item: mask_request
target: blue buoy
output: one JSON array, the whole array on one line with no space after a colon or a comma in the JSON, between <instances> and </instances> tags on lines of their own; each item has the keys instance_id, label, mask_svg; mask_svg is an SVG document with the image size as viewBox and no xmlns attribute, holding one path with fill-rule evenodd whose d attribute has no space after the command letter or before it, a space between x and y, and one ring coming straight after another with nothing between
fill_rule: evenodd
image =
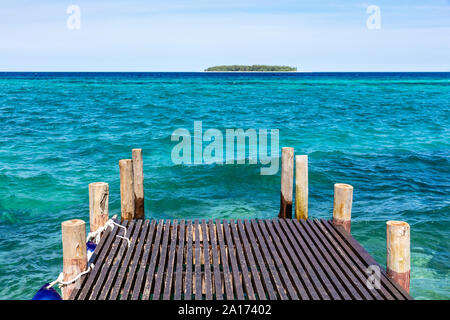
<instances>
[{"instance_id":1,"label":"blue buoy","mask_svg":"<svg viewBox=\"0 0 450 320\"><path fill-rule=\"evenodd\" d=\"M89 261L90 259L90 258L95 250L95 249L97 245L93 242L92 241L88 241L86 244L87 250L87 256Z\"/></svg>"},{"instance_id":2,"label":"blue buoy","mask_svg":"<svg viewBox=\"0 0 450 320\"><path fill-rule=\"evenodd\" d=\"M62 300L61 296L59 294L53 287L49 288L47 288L49 285L49 283L47 283L43 285L34 296L32 299L33 300Z\"/></svg>"}]
</instances>

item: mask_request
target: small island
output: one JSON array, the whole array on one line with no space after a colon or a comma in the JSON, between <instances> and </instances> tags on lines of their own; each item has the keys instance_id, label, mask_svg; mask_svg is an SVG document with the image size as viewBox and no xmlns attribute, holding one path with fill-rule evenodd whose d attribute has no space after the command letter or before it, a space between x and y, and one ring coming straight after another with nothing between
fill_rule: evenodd
<instances>
[{"instance_id":1,"label":"small island","mask_svg":"<svg viewBox=\"0 0 450 320\"><path fill-rule=\"evenodd\" d=\"M203 71L210 72L294 72L298 71L296 67L284 66L261 65L260 65L230 65L226 66L219 66L209 67Z\"/></svg>"}]
</instances>

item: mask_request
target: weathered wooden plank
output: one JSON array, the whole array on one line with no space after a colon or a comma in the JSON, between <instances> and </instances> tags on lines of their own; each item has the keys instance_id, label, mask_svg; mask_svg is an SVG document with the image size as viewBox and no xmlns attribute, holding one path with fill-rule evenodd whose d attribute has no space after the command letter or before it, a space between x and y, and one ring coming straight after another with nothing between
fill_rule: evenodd
<instances>
[{"instance_id":1,"label":"weathered wooden plank","mask_svg":"<svg viewBox=\"0 0 450 320\"><path fill-rule=\"evenodd\" d=\"M354 251L359 257L362 260L368 265L375 265L380 267L381 275L381 284L389 290L390 294L392 294L396 299L401 300L407 299L410 300L412 299L406 292L395 283L388 278L386 272L370 255L348 232L346 232L344 228L340 226L334 226L330 221L325 222L332 228L336 230L338 235L352 247Z\"/></svg>"},{"instance_id":2,"label":"weathered wooden plank","mask_svg":"<svg viewBox=\"0 0 450 320\"><path fill-rule=\"evenodd\" d=\"M378 264L347 231L329 221L294 221L290 219L240 221L242 220L204 221L182 221L178 227L178 220L142 221L124 221L131 244L115 236L122 233L118 227L104 233L91 261L95 263L93 270L80 280L82 287L73 291L70 299L129 299L193 299L251 299L337 299L367 300L400 299L412 299L405 291L387 277L385 269L381 268L381 288L375 291L367 287L367 267Z\"/></svg>"},{"instance_id":3,"label":"weathered wooden plank","mask_svg":"<svg viewBox=\"0 0 450 320\"><path fill-rule=\"evenodd\" d=\"M293 222L293 227L296 228L303 239L306 246L310 249L312 254L316 259L321 266L325 273L325 275L330 281L340 295L342 299L347 300L351 299L349 294L344 287L340 281L333 272L328 263L320 250L315 245L304 228L302 226L299 221L295 220Z\"/></svg>"},{"instance_id":4,"label":"weathered wooden plank","mask_svg":"<svg viewBox=\"0 0 450 320\"><path fill-rule=\"evenodd\" d=\"M214 281L215 299L218 300L223 300L221 273L219 265L219 260L217 244L215 232L215 226L212 220L208 220L208 225L210 236L211 247L212 255L213 269Z\"/></svg>"},{"instance_id":5,"label":"weathered wooden plank","mask_svg":"<svg viewBox=\"0 0 450 320\"><path fill-rule=\"evenodd\" d=\"M171 229L170 228L171 221L167 219L164 228L163 243L162 243L160 256L158 268L156 275L155 284L153 292L153 300L160 300L161 291L161 287L163 282L164 273L166 270L166 258L168 247L168 241Z\"/></svg>"},{"instance_id":6,"label":"weathered wooden plank","mask_svg":"<svg viewBox=\"0 0 450 320\"><path fill-rule=\"evenodd\" d=\"M105 244L105 249L100 252L98 260L94 267L92 271L90 271L89 276L86 282L83 286L78 299L83 300L87 299L95 282L100 274L100 271L105 260L111 249L113 241L116 241L116 239L121 239L116 237L119 227L115 226L113 230L110 235L110 236ZM128 225L128 221L125 221L121 224L125 227L129 226Z\"/></svg>"},{"instance_id":7,"label":"weathered wooden plank","mask_svg":"<svg viewBox=\"0 0 450 320\"><path fill-rule=\"evenodd\" d=\"M230 225L235 245L238 260L242 274L242 277L248 299L251 300L256 300L253 288L250 273L249 275L247 264L244 255L243 250L234 220L230 220Z\"/></svg>"},{"instance_id":8,"label":"weathered wooden plank","mask_svg":"<svg viewBox=\"0 0 450 320\"><path fill-rule=\"evenodd\" d=\"M242 237L244 237L247 232L250 245L247 251L250 255L252 251L251 252L250 246L253 250L256 258L256 261L261 272L261 276L262 284L265 290L265 296L272 300L276 300L277 296L272 283L266 263L264 261L260 248L257 243L257 241L249 223L248 220L244 220L245 227L239 219L238 222L238 227L240 231Z\"/></svg>"},{"instance_id":9,"label":"weathered wooden plank","mask_svg":"<svg viewBox=\"0 0 450 320\"><path fill-rule=\"evenodd\" d=\"M232 270L232 276L235 290L236 298L239 300L243 300L245 299L243 290L240 278L239 270L235 253L235 249L230 233L229 226L227 220L224 220L222 223L228 250L228 253Z\"/></svg>"},{"instance_id":10,"label":"weathered wooden plank","mask_svg":"<svg viewBox=\"0 0 450 320\"><path fill-rule=\"evenodd\" d=\"M236 229L236 233L243 245L243 253L247 259L248 263L251 273L251 279L252 277L256 288L256 294L255 299L262 300L266 300L266 294L264 290L258 270L257 266L257 262L255 260L250 247L245 230L243 230L243 226L241 221L237 220L238 229ZM235 225L233 221L232 226L233 233L234 233ZM270 282L270 277L269 280Z\"/></svg>"},{"instance_id":11,"label":"weathered wooden plank","mask_svg":"<svg viewBox=\"0 0 450 320\"><path fill-rule=\"evenodd\" d=\"M326 295L325 289L321 285L319 281L317 285L320 289L316 290L313 278L309 275L304 266L302 262L300 262L291 244L292 240L287 238L283 230L279 224L277 220L273 220L273 228L276 233L280 237L283 244L285 246L291 260L298 274L302 280L306 288L306 290L311 299L316 300L320 300L318 291L324 295Z\"/></svg>"},{"instance_id":12,"label":"weathered wooden plank","mask_svg":"<svg viewBox=\"0 0 450 320\"><path fill-rule=\"evenodd\" d=\"M122 286L126 278L128 267L130 261L135 248L136 241L139 234L141 223L142 225L142 219L137 222L135 220L131 220L129 230L134 222L137 224L135 230L139 230L137 232L133 232L133 234L130 239L131 243L130 242L130 247L127 247L126 254L120 266L120 270L118 275L115 281L112 285L112 287L109 299L113 300L117 299L122 290ZM128 235L131 231L126 234Z\"/></svg>"},{"instance_id":13,"label":"weathered wooden plank","mask_svg":"<svg viewBox=\"0 0 450 320\"><path fill-rule=\"evenodd\" d=\"M324 300L330 300L331 298L328 292L325 288L320 279L318 272L310 262L306 255L307 254L300 244L297 237L296 230L293 231L285 221L279 220L278 223L285 235L287 239L294 249L294 252L298 258L299 261L303 267L311 281L314 287L320 296Z\"/></svg>"},{"instance_id":14,"label":"weathered wooden plank","mask_svg":"<svg viewBox=\"0 0 450 320\"><path fill-rule=\"evenodd\" d=\"M151 291L154 281L155 268L159 254L160 248L160 243L162 235L164 221L160 220L156 228L157 228L156 234L152 251L151 256L150 262L147 273L146 280L144 288L142 295L142 300L149 300L150 298Z\"/></svg>"},{"instance_id":15,"label":"weathered wooden plank","mask_svg":"<svg viewBox=\"0 0 450 320\"><path fill-rule=\"evenodd\" d=\"M181 300L182 291L182 287L183 283L182 284L183 268L184 255L185 233L185 221L184 219L180 221L179 231L179 235L177 252L176 271L175 279L174 296L174 300Z\"/></svg>"},{"instance_id":16,"label":"weathered wooden plank","mask_svg":"<svg viewBox=\"0 0 450 320\"><path fill-rule=\"evenodd\" d=\"M354 275L359 279L361 285L366 286L367 276L365 271L366 269L359 259L356 258L351 250L347 251L348 247L344 242L342 248L340 245L333 237L329 230L318 220L316 218L313 223L319 228L320 228L323 236L322 240L327 241L335 249L339 259L343 260L346 264L348 268L352 270ZM383 300L383 298L378 292L378 290L369 290L371 298L367 297L367 295L363 293L366 299L369 299L373 298L377 300ZM351 258L352 256L357 259Z\"/></svg>"},{"instance_id":17,"label":"weathered wooden plank","mask_svg":"<svg viewBox=\"0 0 450 320\"><path fill-rule=\"evenodd\" d=\"M203 246L203 255L205 278L205 296L206 300L212 300L212 290L211 269L209 250L208 233L208 232L205 220L202 220L202 224Z\"/></svg>"},{"instance_id":18,"label":"weathered wooden plank","mask_svg":"<svg viewBox=\"0 0 450 320\"><path fill-rule=\"evenodd\" d=\"M344 251L343 253L339 247L340 246L335 247L332 242L330 242L326 234L324 234L322 229L317 224L310 220L306 222L305 227L311 234L315 234L316 239L320 242L336 263L338 268L342 271L346 278L346 282L347 286L355 289L360 297L359 299L368 300L373 300L373 296L368 289L365 282L360 280L364 280L358 277L358 274L360 274L354 264L348 265L349 260L344 259L346 258ZM358 299L354 295L352 299Z\"/></svg>"},{"instance_id":19,"label":"weathered wooden plank","mask_svg":"<svg viewBox=\"0 0 450 320\"><path fill-rule=\"evenodd\" d=\"M187 242L186 263L185 286L185 290L184 299L187 300L192 300L193 280L192 270L193 264L192 240L193 231L192 228L192 221L190 220L189 219L186 232L187 236Z\"/></svg>"},{"instance_id":20,"label":"weathered wooden plank","mask_svg":"<svg viewBox=\"0 0 450 320\"><path fill-rule=\"evenodd\" d=\"M113 287L113 283L117 276L118 272L122 265L122 263L125 253L128 249L128 242L124 239L122 239L117 257L115 259L110 273L107 279L105 284L101 290L100 295L98 298L100 300L104 300L108 299L108 295ZM130 222L130 226L128 229L127 233L132 233L133 231ZM139 233L137 225L134 231Z\"/></svg>"},{"instance_id":21,"label":"weathered wooden plank","mask_svg":"<svg viewBox=\"0 0 450 320\"><path fill-rule=\"evenodd\" d=\"M296 244L303 254L305 258L305 265L310 265L314 272L310 272L310 274L318 275L317 276L316 280L321 282L322 285L326 288L327 292L327 296L329 296L334 300L342 300L341 296L336 292L336 290L328 278L325 274L315 257L311 252L308 246L307 246L297 230L294 226L292 220L280 220L280 224L283 226L286 225L289 229L292 234L292 239L295 239Z\"/></svg>"},{"instance_id":22,"label":"weathered wooden plank","mask_svg":"<svg viewBox=\"0 0 450 320\"><path fill-rule=\"evenodd\" d=\"M341 291L345 299L362 300L362 297L358 291L357 287L358 285L356 280L354 284L346 277L345 270L342 269L342 266L338 266L333 258L333 254L326 250L326 249L310 227L309 223L310 221L307 222L302 219L299 224L303 231L304 231L304 235L308 235L314 244L316 251L324 257L325 263L328 269L332 271L338 282L345 288L347 295L346 295ZM332 252L334 253L334 249Z\"/></svg>"},{"instance_id":23,"label":"weathered wooden plank","mask_svg":"<svg viewBox=\"0 0 450 320\"><path fill-rule=\"evenodd\" d=\"M165 279L164 285L163 300L170 300L172 288L173 275L175 256L175 252L177 240L178 230L177 231L178 224L177 220L173 220L173 222L171 230L171 238L169 254L167 266L166 278Z\"/></svg>"},{"instance_id":24,"label":"weathered wooden plank","mask_svg":"<svg viewBox=\"0 0 450 320\"><path fill-rule=\"evenodd\" d=\"M270 254L271 254L275 262L275 265L281 275L281 279L285 289L288 293L291 299L295 299L295 300L299 299L298 295L287 273L286 268L281 258L278 253L276 248L268 233L263 221L259 220L257 224L255 221L255 229L258 225L261 230L262 234L264 234L267 236L264 239L268 246ZM302 290L304 294L304 289L302 286ZM307 298L307 295L304 296Z\"/></svg>"},{"instance_id":25,"label":"weathered wooden plank","mask_svg":"<svg viewBox=\"0 0 450 320\"><path fill-rule=\"evenodd\" d=\"M146 220L142 225L142 229L137 245L134 243L136 249L132 258L129 264L129 270L126 281L124 285L120 300L128 300L129 295L133 284L137 268L139 265L140 259L142 252L143 247L148 234L149 226L149 220Z\"/></svg>"},{"instance_id":26,"label":"weathered wooden plank","mask_svg":"<svg viewBox=\"0 0 450 320\"><path fill-rule=\"evenodd\" d=\"M283 286L283 284L278 273L278 271L266 245L264 239L261 234L255 220L251 221L251 226L256 235L259 245L262 250L265 262L269 268L270 273L278 294L281 300L288 300L287 294ZM247 229L249 229L250 225L247 225L247 219L246 224Z\"/></svg>"},{"instance_id":27,"label":"weathered wooden plank","mask_svg":"<svg viewBox=\"0 0 450 320\"><path fill-rule=\"evenodd\" d=\"M144 279L147 265L148 265L154 237L156 233L156 220L152 220L150 225L149 232L144 245L144 252L140 262L140 266L132 292L131 300L138 300L141 294L141 290L144 284Z\"/></svg>"},{"instance_id":28,"label":"weathered wooden plank","mask_svg":"<svg viewBox=\"0 0 450 320\"><path fill-rule=\"evenodd\" d=\"M223 266L223 277L225 286L225 292L227 300L234 300L234 296L232 282L232 277L230 273L230 269L229 267L225 244L224 241L223 226L218 218L216 221L216 226L217 236L219 244L220 250L220 260Z\"/></svg>"},{"instance_id":29,"label":"weathered wooden plank","mask_svg":"<svg viewBox=\"0 0 450 320\"><path fill-rule=\"evenodd\" d=\"M272 251L274 247L278 250L280 259L285 266L284 268L289 272L289 277L297 290L302 300L310 300L308 293L295 269L294 265L285 251L284 246L287 246L289 244L284 244L275 232L272 223L269 219L265 221L259 221L262 228L263 232L266 232L265 227L266 225L269 232L270 237L273 239L274 245L270 245L270 241L267 240L269 247ZM277 251L273 251L272 255L277 255ZM278 266L280 268L282 264ZM289 286L286 283L285 286ZM286 271L283 272L286 273Z\"/></svg>"},{"instance_id":30,"label":"weathered wooden plank","mask_svg":"<svg viewBox=\"0 0 450 320\"><path fill-rule=\"evenodd\" d=\"M202 284L201 263L201 254L200 241L199 226L199 222L197 218L194 222L194 226L195 246L195 254L194 265L195 269L194 273L195 277L195 300L202 300Z\"/></svg>"}]
</instances>

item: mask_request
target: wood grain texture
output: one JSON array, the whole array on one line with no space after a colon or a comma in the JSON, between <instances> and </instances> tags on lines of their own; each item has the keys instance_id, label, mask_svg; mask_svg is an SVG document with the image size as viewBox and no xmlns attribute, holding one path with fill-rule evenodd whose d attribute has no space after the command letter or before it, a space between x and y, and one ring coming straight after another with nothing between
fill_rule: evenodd
<instances>
[{"instance_id":1,"label":"wood grain texture","mask_svg":"<svg viewBox=\"0 0 450 320\"><path fill-rule=\"evenodd\" d=\"M294 164L293 160L294 154L294 149L289 147L282 147L282 157L281 180L280 206L279 218L292 218L292 212L293 182L293 174Z\"/></svg>"},{"instance_id":2,"label":"wood grain texture","mask_svg":"<svg viewBox=\"0 0 450 320\"><path fill-rule=\"evenodd\" d=\"M410 281L410 227L408 223L401 221L389 221L386 223L387 245L387 274L404 289L409 293Z\"/></svg>"},{"instance_id":3,"label":"wood grain texture","mask_svg":"<svg viewBox=\"0 0 450 320\"><path fill-rule=\"evenodd\" d=\"M134 180L133 171L133 164L131 159L124 159L119 161L120 177L120 183L121 205L121 220L131 220L135 218L135 204L134 187L133 178Z\"/></svg>"},{"instance_id":4,"label":"wood grain texture","mask_svg":"<svg viewBox=\"0 0 450 320\"><path fill-rule=\"evenodd\" d=\"M144 219L145 215L144 208L144 181L143 164L143 160L142 149L132 149L133 178L134 195L135 203L135 219Z\"/></svg>"},{"instance_id":5,"label":"wood grain texture","mask_svg":"<svg viewBox=\"0 0 450 320\"><path fill-rule=\"evenodd\" d=\"M342 226L346 231L350 233L351 229L351 217L353 194L353 188L351 185L340 183L334 184L334 195L333 218L333 222L335 225Z\"/></svg>"},{"instance_id":6,"label":"wood grain texture","mask_svg":"<svg viewBox=\"0 0 450 320\"><path fill-rule=\"evenodd\" d=\"M411 299L407 292L391 279L385 271L381 270L381 287L374 291L367 286L367 267L376 263L342 226L336 226L329 221L280 219L259 220L218 220L214 221L168 220L135 220L123 222L132 245L115 235L124 235L124 231L115 227L112 232L105 232L94 255L95 268L80 281L82 287L74 291L70 299L120 299L207 300L258 300L271 299L328 300L398 300Z\"/></svg>"},{"instance_id":7,"label":"wood grain texture","mask_svg":"<svg viewBox=\"0 0 450 320\"><path fill-rule=\"evenodd\" d=\"M103 227L109 218L109 187L108 183L102 182L97 182L89 184L89 197L90 219L90 232L95 232L98 228Z\"/></svg>"},{"instance_id":8,"label":"wood grain texture","mask_svg":"<svg viewBox=\"0 0 450 320\"><path fill-rule=\"evenodd\" d=\"M308 155L296 155L295 158L295 216L297 220L301 219L306 220L308 217Z\"/></svg>"},{"instance_id":9,"label":"wood grain texture","mask_svg":"<svg viewBox=\"0 0 450 320\"><path fill-rule=\"evenodd\" d=\"M86 233L86 228L84 220L74 219L72 220L65 221L61 223L62 233L63 259L63 269L64 281L68 281L74 279L80 273L87 269ZM76 282L62 287L62 291L63 299L67 301L75 288L80 285L80 281L76 281Z\"/></svg>"}]
</instances>

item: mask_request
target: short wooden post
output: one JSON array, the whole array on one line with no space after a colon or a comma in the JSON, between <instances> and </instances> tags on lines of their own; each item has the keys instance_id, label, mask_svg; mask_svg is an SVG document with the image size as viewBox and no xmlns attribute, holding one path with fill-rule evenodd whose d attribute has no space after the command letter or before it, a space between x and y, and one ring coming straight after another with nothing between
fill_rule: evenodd
<instances>
[{"instance_id":1,"label":"short wooden post","mask_svg":"<svg viewBox=\"0 0 450 320\"><path fill-rule=\"evenodd\" d=\"M343 226L346 231L350 233L351 229L351 216L353 193L353 188L351 185L339 183L334 184L334 197L333 220L333 224Z\"/></svg>"},{"instance_id":2,"label":"short wooden post","mask_svg":"<svg viewBox=\"0 0 450 320\"><path fill-rule=\"evenodd\" d=\"M293 161L294 153L294 149L289 147L282 147L282 157L281 180L281 186L280 207L279 218L292 218L292 207L293 185L293 169L294 165Z\"/></svg>"},{"instance_id":3,"label":"short wooden post","mask_svg":"<svg viewBox=\"0 0 450 320\"><path fill-rule=\"evenodd\" d=\"M410 227L408 223L401 221L388 221L386 230L387 234L387 272L388 276L401 286L406 291L409 293L410 287Z\"/></svg>"},{"instance_id":4,"label":"short wooden post","mask_svg":"<svg viewBox=\"0 0 450 320\"><path fill-rule=\"evenodd\" d=\"M97 182L89 184L89 196L90 218L90 231L94 232L101 227L108 221L109 217L109 187L108 183L102 182Z\"/></svg>"},{"instance_id":5,"label":"short wooden post","mask_svg":"<svg viewBox=\"0 0 450 320\"><path fill-rule=\"evenodd\" d=\"M134 194L133 171L133 164L131 159L124 159L119 161L120 175L120 182L121 204L121 220L130 220L134 219L135 215L135 201Z\"/></svg>"},{"instance_id":6,"label":"short wooden post","mask_svg":"<svg viewBox=\"0 0 450 320\"><path fill-rule=\"evenodd\" d=\"M295 158L295 211L295 215L297 220L304 219L305 221L308 217L308 155L297 155Z\"/></svg>"},{"instance_id":7,"label":"short wooden post","mask_svg":"<svg viewBox=\"0 0 450 320\"><path fill-rule=\"evenodd\" d=\"M135 219L145 219L144 206L144 183L143 164L142 149L132 149L133 172L134 176L134 185L135 207Z\"/></svg>"},{"instance_id":8,"label":"short wooden post","mask_svg":"<svg viewBox=\"0 0 450 320\"><path fill-rule=\"evenodd\" d=\"M87 265L86 234L85 224L84 220L74 219L62 222L62 234L63 256L63 269L64 281L68 281L73 279L80 273L87 269ZM63 300L67 300L70 296L73 290L76 289L80 282L76 282L62 287Z\"/></svg>"}]
</instances>

